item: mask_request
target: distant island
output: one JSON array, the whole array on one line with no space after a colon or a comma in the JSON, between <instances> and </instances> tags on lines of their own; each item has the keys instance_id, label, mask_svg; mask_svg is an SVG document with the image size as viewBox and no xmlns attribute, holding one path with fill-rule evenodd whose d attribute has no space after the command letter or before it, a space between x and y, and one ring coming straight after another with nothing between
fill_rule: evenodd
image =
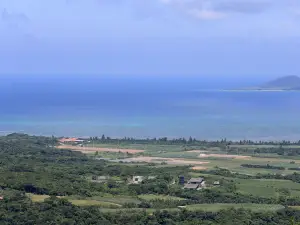
<instances>
[{"instance_id":1,"label":"distant island","mask_svg":"<svg viewBox=\"0 0 300 225\"><path fill-rule=\"evenodd\" d=\"M284 91L300 91L300 77L296 76L284 76L286 77L281 77L256 87L249 87L245 88L235 89L233 90L240 91Z\"/></svg>"}]
</instances>

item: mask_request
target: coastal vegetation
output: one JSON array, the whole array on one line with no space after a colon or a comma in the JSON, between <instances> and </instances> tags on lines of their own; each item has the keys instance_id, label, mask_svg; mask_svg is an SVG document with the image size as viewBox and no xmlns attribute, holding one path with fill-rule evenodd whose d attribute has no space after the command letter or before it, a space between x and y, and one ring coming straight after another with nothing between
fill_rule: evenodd
<instances>
[{"instance_id":1,"label":"coastal vegetation","mask_svg":"<svg viewBox=\"0 0 300 225\"><path fill-rule=\"evenodd\" d=\"M130 138L118 139L103 137L86 139L78 143L68 143L69 149L59 149L61 139L54 137L44 137L21 134L12 134L0 138L0 224L193 224L250 224L284 224L300 221L300 180L298 152L300 142L291 142L285 141L277 142L229 141L225 139L218 141L202 141L191 138L168 140L167 138L140 140ZM202 189L196 190L183 189L178 177L184 177L185 183L191 178L203 177L205 183ZM91 154L72 150L72 146L77 147L81 145L88 145L92 148L105 148L105 151ZM108 150L117 148L144 150L136 155ZM252 149L269 149L269 152L259 152L248 154ZM243 156L239 158L227 157L228 153ZM135 183L134 176L143 177L141 181ZM286 152L280 158L275 150ZM134 158L141 158L140 161L130 160ZM294 151L294 155L288 155L289 151ZM206 163L201 166L194 167L199 163ZM234 154L231 149L240 151ZM212 157L206 157L209 153ZM194 169L199 167L203 170Z\"/></svg>"}]
</instances>

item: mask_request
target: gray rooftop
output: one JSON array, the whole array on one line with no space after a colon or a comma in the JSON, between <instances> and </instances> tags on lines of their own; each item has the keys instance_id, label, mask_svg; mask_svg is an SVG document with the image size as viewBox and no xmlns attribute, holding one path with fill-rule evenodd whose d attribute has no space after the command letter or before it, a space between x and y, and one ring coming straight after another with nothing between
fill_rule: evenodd
<instances>
[{"instance_id":1,"label":"gray rooftop","mask_svg":"<svg viewBox=\"0 0 300 225\"><path fill-rule=\"evenodd\" d=\"M187 182L190 183L202 183L203 182L203 178L192 178Z\"/></svg>"},{"instance_id":2,"label":"gray rooftop","mask_svg":"<svg viewBox=\"0 0 300 225\"><path fill-rule=\"evenodd\" d=\"M185 187L183 188L188 189L196 189L200 186L197 184L187 184L183 186Z\"/></svg>"}]
</instances>

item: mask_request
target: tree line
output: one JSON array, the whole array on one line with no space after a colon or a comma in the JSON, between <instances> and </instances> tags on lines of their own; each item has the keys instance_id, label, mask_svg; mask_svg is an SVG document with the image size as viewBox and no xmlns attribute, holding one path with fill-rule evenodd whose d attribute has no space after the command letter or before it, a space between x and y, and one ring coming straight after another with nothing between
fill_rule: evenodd
<instances>
[{"instance_id":1,"label":"tree line","mask_svg":"<svg viewBox=\"0 0 300 225\"><path fill-rule=\"evenodd\" d=\"M285 170L285 167L277 166L273 166L268 164L264 165L252 164L241 164L241 167L252 168L257 168L268 169L281 170Z\"/></svg>"},{"instance_id":2,"label":"tree line","mask_svg":"<svg viewBox=\"0 0 300 225\"><path fill-rule=\"evenodd\" d=\"M93 141L94 143L125 144L153 144L176 145L180 144L183 145L191 145L213 147L224 147L232 145L269 145L286 146L299 145L300 141L289 141L285 140L281 141L261 141L245 140L233 141L225 139L215 140L201 140L191 137L187 138L183 137L170 139L166 137L156 138L135 138L131 137L117 138L108 137L103 134L101 137L91 137L85 140Z\"/></svg>"}]
</instances>

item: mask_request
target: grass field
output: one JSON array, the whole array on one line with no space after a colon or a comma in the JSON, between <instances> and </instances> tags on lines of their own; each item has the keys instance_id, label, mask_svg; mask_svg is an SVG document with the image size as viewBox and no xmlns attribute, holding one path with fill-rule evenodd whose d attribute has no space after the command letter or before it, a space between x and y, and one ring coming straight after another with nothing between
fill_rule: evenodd
<instances>
[{"instance_id":1,"label":"grass field","mask_svg":"<svg viewBox=\"0 0 300 225\"><path fill-rule=\"evenodd\" d=\"M33 202L43 202L45 199L51 197L48 195L42 195L28 194L28 195L31 199Z\"/></svg>"},{"instance_id":2,"label":"grass field","mask_svg":"<svg viewBox=\"0 0 300 225\"><path fill-rule=\"evenodd\" d=\"M282 189L287 189L290 193L289 195L293 197L300 197L300 184L292 182L293 181L286 180L258 179L240 179L236 180L236 185L239 192L246 194L251 194L256 196L265 197L277 197L283 194L279 191Z\"/></svg>"},{"instance_id":3,"label":"grass field","mask_svg":"<svg viewBox=\"0 0 300 225\"><path fill-rule=\"evenodd\" d=\"M296 210L300 210L300 206L290 206L288 207Z\"/></svg>"},{"instance_id":4,"label":"grass field","mask_svg":"<svg viewBox=\"0 0 300 225\"><path fill-rule=\"evenodd\" d=\"M237 188L237 192L248 195L250 194L255 196L264 197L278 197L282 195L286 195L282 191L283 188L289 192L287 196L296 197L300 197L300 183L296 183L289 180L267 179L243 179L227 177L220 176L218 175L204 174L200 172L191 172L188 174L194 177L203 177L208 183L212 183L214 181L218 180L233 181Z\"/></svg>"},{"instance_id":5,"label":"grass field","mask_svg":"<svg viewBox=\"0 0 300 225\"><path fill-rule=\"evenodd\" d=\"M143 195L139 195L138 197L141 199L148 201L157 199L162 200L176 200L180 201L181 200L186 200L183 198L171 196L159 195L149 194L145 195L147 194Z\"/></svg>"},{"instance_id":6,"label":"grass field","mask_svg":"<svg viewBox=\"0 0 300 225\"><path fill-rule=\"evenodd\" d=\"M180 145L153 145L149 144L145 145L141 144L128 144L124 145L120 144L121 145L113 144L93 144L91 143L84 146L91 147L105 148L124 149L135 149L144 150L147 152L165 152L163 151L170 152L180 152L184 150L184 147Z\"/></svg>"},{"instance_id":7,"label":"grass field","mask_svg":"<svg viewBox=\"0 0 300 225\"><path fill-rule=\"evenodd\" d=\"M253 150L251 149L262 148L278 148L280 147L279 143L278 145L231 145L231 147L242 148L247 148ZM284 145L281 147L286 148L300 148L300 145Z\"/></svg>"},{"instance_id":8,"label":"grass field","mask_svg":"<svg viewBox=\"0 0 300 225\"><path fill-rule=\"evenodd\" d=\"M246 164L244 163L251 164L264 165L268 164L272 166L278 166L288 168L295 168L300 167L300 162L296 160L288 159L281 159L277 158L273 159L267 158L260 158L252 157L252 158L245 160L247 159L229 159L207 158L204 160L210 162L204 166L208 168L209 169L213 169L214 167L218 167L227 169L233 172L236 172L244 174L254 175L258 173L266 174L270 173L275 174L273 173L280 174L291 174L295 172L296 171L288 170L265 169L261 168L249 168L241 167L241 164ZM295 164L291 164L290 161L295 161Z\"/></svg>"},{"instance_id":9,"label":"grass field","mask_svg":"<svg viewBox=\"0 0 300 225\"><path fill-rule=\"evenodd\" d=\"M126 202L130 202L127 200L133 200L130 197L126 198L127 197L112 199L108 197L100 197L96 200L90 199L74 199L70 198L66 198L73 204L79 206L99 206L101 211L106 212L129 211L140 211L145 210L140 208L128 209L122 209L122 204L113 203L113 201L124 204ZM284 208L283 206L279 205L254 204L253 204L249 203L250 204L197 204L184 206L186 210L195 211L200 211L215 212L226 209L231 208L236 208L234 209L242 208L247 209L258 212L263 211L276 211ZM139 198L144 200L165 199L165 200L169 199L176 200L185 200L177 197L158 195L140 195ZM27 194L33 202L42 202L50 196L47 195L41 195ZM179 208L170 208L166 209L159 209L162 210L175 211L179 211ZM155 212L158 209L144 209L149 213ZM300 207L294 207L300 210Z\"/></svg>"},{"instance_id":10,"label":"grass field","mask_svg":"<svg viewBox=\"0 0 300 225\"><path fill-rule=\"evenodd\" d=\"M95 153L97 152L93 152L91 153L87 153L85 154L91 157L104 158L110 159L114 159L125 158L129 156L128 154L120 152L101 152Z\"/></svg>"},{"instance_id":11,"label":"grass field","mask_svg":"<svg viewBox=\"0 0 300 225\"><path fill-rule=\"evenodd\" d=\"M188 205L186 208L187 210L198 211L200 210L210 212L215 212L226 209L231 208L236 208L234 209L242 208L247 209L258 212L265 211L277 211L284 208L284 206L280 205L275 205L257 204L253 204L250 203L246 204L204 204Z\"/></svg>"},{"instance_id":12,"label":"grass field","mask_svg":"<svg viewBox=\"0 0 300 225\"><path fill-rule=\"evenodd\" d=\"M272 212L284 209L284 206L280 205L254 204L248 203L250 204L203 204L187 205L184 209L191 211L199 211L214 212L218 212L218 211L227 209L232 208L238 209L241 208L251 210L257 212L266 211L270 211ZM111 212L126 211L130 212L131 211L144 211L144 210L149 213L152 213L158 210L156 209L147 209L136 208L132 209L100 209L100 211L105 212ZM166 209L160 209L160 211L164 210L173 211L178 211L181 209L177 208L170 208Z\"/></svg>"},{"instance_id":13,"label":"grass field","mask_svg":"<svg viewBox=\"0 0 300 225\"><path fill-rule=\"evenodd\" d=\"M255 175L258 173L266 174L270 173L283 174L291 174L295 172L286 168L293 168L300 167L300 157L287 157L279 156L276 154L271 154L259 155L248 158L240 158L236 159L217 157L199 158L200 151L207 151L206 154L222 153L218 147L212 148L208 148L197 146L170 145L138 144L95 144L91 143L86 146L92 147L116 149L139 149L145 152L137 154L159 158L171 158L176 159L178 158L193 161L205 161L210 163L204 165L206 170L214 169L216 167L224 168L234 172L251 175ZM123 160L118 158L132 157L125 154L127 153L113 152L99 152L99 157L117 160L116 163ZM240 166L245 163L250 164L264 165L268 164L274 166L285 167L286 170L280 170L256 168L245 168ZM232 145L232 147L245 148L249 148L249 150L256 148L273 147L277 147L280 145ZM159 165L162 163L158 160L150 162ZM135 164L142 163L133 160L130 164ZM299 146L283 146L286 147L300 148L300 144ZM185 148L190 149L197 149L199 150L185 151ZM172 164L171 162L167 162L168 166ZM96 153L90 153L91 156ZM294 160L294 164L290 163ZM128 162L125 159L124 162Z\"/></svg>"},{"instance_id":14,"label":"grass field","mask_svg":"<svg viewBox=\"0 0 300 225\"><path fill-rule=\"evenodd\" d=\"M107 208L112 207L117 208L115 207L120 207L123 205L112 202L96 200L92 199L74 199L71 197L67 197L65 198L73 204L79 206L97 206ZM42 195L28 194L28 195L34 203L35 202L43 202L45 199L51 197L48 195Z\"/></svg>"},{"instance_id":15,"label":"grass field","mask_svg":"<svg viewBox=\"0 0 300 225\"><path fill-rule=\"evenodd\" d=\"M96 196L91 198L94 200L106 202L114 203L122 205L126 203L132 203L139 204L141 201L139 199L129 196L114 196L100 197Z\"/></svg>"}]
</instances>

